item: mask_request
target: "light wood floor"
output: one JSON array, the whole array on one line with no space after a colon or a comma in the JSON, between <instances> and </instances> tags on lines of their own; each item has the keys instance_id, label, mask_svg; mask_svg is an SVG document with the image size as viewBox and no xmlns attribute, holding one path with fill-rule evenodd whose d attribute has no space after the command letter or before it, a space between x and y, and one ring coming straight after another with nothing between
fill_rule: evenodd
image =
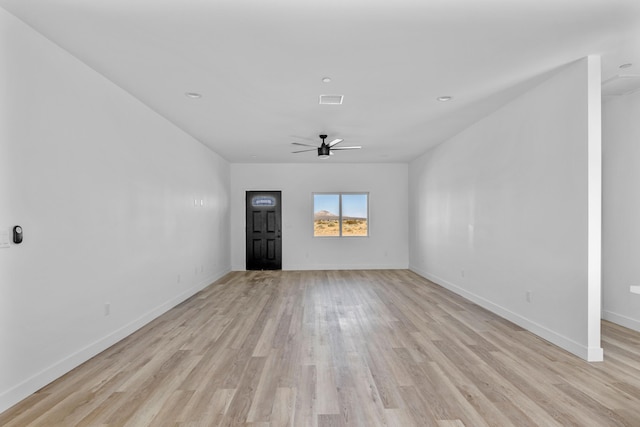
<instances>
[{"instance_id":1,"label":"light wood floor","mask_svg":"<svg viewBox=\"0 0 640 427\"><path fill-rule=\"evenodd\" d=\"M489 426L640 426L640 334L603 322L605 362L589 364L408 271L331 271L327 272L233 272L147 326L0 415L1 426L260 426L411 426L468 427Z\"/></svg>"}]
</instances>

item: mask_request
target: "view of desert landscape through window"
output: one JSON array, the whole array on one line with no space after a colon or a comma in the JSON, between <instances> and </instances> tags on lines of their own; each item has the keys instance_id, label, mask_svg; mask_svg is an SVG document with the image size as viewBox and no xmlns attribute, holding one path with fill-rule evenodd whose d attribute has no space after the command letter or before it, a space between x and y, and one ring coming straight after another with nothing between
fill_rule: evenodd
<instances>
[{"instance_id":1,"label":"view of desert landscape through window","mask_svg":"<svg viewBox=\"0 0 640 427\"><path fill-rule=\"evenodd\" d=\"M314 236L339 236L339 217L336 215L324 210L314 213ZM368 236L368 222L366 218L361 218L343 217L342 224L342 236Z\"/></svg>"},{"instance_id":2,"label":"view of desert landscape through window","mask_svg":"<svg viewBox=\"0 0 640 427\"><path fill-rule=\"evenodd\" d=\"M314 236L318 237L333 236L368 236L368 194L314 194ZM342 234L341 232L340 225L342 225Z\"/></svg>"}]
</instances>

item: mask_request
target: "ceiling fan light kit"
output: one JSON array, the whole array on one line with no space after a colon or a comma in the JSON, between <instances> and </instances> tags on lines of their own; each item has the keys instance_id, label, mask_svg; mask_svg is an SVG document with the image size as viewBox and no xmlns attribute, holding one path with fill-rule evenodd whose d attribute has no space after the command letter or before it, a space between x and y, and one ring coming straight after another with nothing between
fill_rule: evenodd
<instances>
[{"instance_id":1,"label":"ceiling fan light kit","mask_svg":"<svg viewBox=\"0 0 640 427\"><path fill-rule=\"evenodd\" d=\"M318 152L318 157L325 159L330 157L329 156L331 155L330 149L331 148L323 143L317 150Z\"/></svg>"}]
</instances>

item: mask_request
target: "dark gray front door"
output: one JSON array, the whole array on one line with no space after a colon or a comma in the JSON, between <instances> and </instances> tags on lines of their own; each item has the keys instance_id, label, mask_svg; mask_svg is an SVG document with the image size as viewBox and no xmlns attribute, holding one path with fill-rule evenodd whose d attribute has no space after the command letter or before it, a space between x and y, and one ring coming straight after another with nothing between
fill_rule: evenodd
<instances>
[{"instance_id":1,"label":"dark gray front door","mask_svg":"<svg viewBox=\"0 0 640 427\"><path fill-rule=\"evenodd\" d=\"M246 270L280 270L282 263L281 211L281 191L246 191Z\"/></svg>"}]
</instances>

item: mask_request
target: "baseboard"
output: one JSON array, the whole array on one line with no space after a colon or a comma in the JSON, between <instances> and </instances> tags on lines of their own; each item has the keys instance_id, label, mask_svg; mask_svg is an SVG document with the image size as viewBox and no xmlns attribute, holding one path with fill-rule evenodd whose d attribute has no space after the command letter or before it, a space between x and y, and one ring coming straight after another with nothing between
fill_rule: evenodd
<instances>
[{"instance_id":1,"label":"baseboard","mask_svg":"<svg viewBox=\"0 0 640 427\"><path fill-rule=\"evenodd\" d=\"M125 338L163 314L208 286L231 271L230 267L215 273L202 280L197 284L173 298L147 312L124 326L99 339L39 372L15 386L5 391L0 394L0 414L43 387Z\"/></svg>"},{"instance_id":2,"label":"baseboard","mask_svg":"<svg viewBox=\"0 0 640 427\"><path fill-rule=\"evenodd\" d=\"M289 271L307 271L340 270L403 270L409 267L405 264L328 264L291 264L285 266L282 270Z\"/></svg>"},{"instance_id":3,"label":"baseboard","mask_svg":"<svg viewBox=\"0 0 640 427\"><path fill-rule=\"evenodd\" d=\"M461 296L486 309L508 320L563 349L585 360L592 362L603 361L603 352L602 348L590 348L574 341L573 340L543 326L508 309L470 292L448 281L414 266L410 265L409 269L419 275Z\"/></svg>"},{"instance_id":4,"label":"baseboard","mask_svg":"<svg viewBox=\"0 0 640 427\"><path fill-rule=\"evenodd\" d=\"M620 325L627 328L640 332L640 321L611 311L603 310L602 315L603 319Z\"/></svg>"},{"instance_id":5,"label":"baseboard","mask_svg":"<svg viewBox=\"0 0 640 427\"><path fill-rule=\"evenodd\" d=\"M314 271L337 270L405 270L409 267L405 264L351 264L347 265L341 264L316 264L312 265L308 264L288 264L283 266L282 271ZM233 266L233 271L246 271L245 266Z\"/></svg>"}]
</instances>

